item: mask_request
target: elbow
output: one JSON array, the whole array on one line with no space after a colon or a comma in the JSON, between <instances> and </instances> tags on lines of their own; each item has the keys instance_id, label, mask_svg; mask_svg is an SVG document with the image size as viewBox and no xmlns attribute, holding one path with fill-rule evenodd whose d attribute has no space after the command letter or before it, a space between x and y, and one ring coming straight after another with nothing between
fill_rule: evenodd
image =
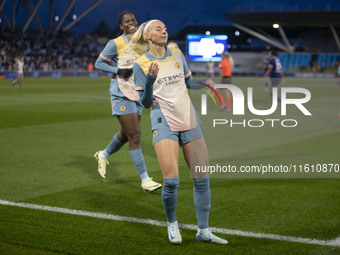
<instances>
[{"instance_id":1,"label":"elbow","mask_svg":"<svg viewBox=\"0 0 340 255\"><path fill-rule=\"evenodd\" d=\"M95 63L95 68L98 69L99 69L100 64L99 63L99 59L97 59Z\"/></svg>"},{"instance_id":2,"label":"elbow","mask_svg":"<svg viewBox=\"0 0 340 255\"><path fill-rule=\"evenodd\" d=\"M187 88L190 89L191 89L191 88L190 84L191 86L192 76L188 76L190 77L185 78L185 83Z\"/></svg>"}]
</instances>

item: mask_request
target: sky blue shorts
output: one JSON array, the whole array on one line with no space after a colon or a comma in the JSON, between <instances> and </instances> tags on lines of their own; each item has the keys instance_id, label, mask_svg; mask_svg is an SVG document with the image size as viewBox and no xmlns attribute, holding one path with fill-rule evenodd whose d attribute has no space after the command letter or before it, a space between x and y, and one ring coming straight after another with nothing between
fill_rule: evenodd
<instances>
[{"instance_id":1,"label":"sky blue shorts","mask_svg":"<svg viewBox=\"0 0 340 255\"><path fill-rule=\"evenodd\" d=\"M160 109L153 109L150 114L152 127L153 141L153 145L157 142L164 139L170 139L178 142L180 146L181 146L187 143L198 139L203 138L203 136L202 132L200 128L200 124L199 120L198 123L197 127L190 130L184 131L171 131L171 130L165 118Z\"/></svg>"},{"instance_id":2,"label":"sky blue shorts","mask_svg":"<svg viewBox=\"0 0 340 255\"><path fill-rule=\"evenodd\" d=\"M143 107L138 101L132 101L124 97L118 97L114 95L111 95L111 101L112 111L112 115L124 115L133 113L137 113L138 115L142 115Z\"/></svg>"}]
</instances>

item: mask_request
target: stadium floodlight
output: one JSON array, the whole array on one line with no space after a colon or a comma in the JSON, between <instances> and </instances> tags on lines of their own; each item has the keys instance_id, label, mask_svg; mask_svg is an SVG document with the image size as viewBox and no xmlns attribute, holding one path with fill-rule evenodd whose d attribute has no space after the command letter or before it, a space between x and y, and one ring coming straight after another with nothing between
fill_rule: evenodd
<instances>
[{"instance_id":1,"label":"stadium floodlight","mask_svg":"<svg viewBox=\"0 0 340 255\"><path fill-rule=\"evenodd\" d=\"M58 22L59 20L59 16L55 16L55 22Z\"/></svg>"},{"instance_id":2,"label":"stadium floodlight","mask_svg":"<svg viewBox=\"0 0 340 255\"><path fill-rule=\"evenodd\" d=\"M75 14L74 15L73 13L72 18L74 21L77 17L77 15Z\"/></svg>"},{"instance_id":3,"label":"stadium floodlight","mask_svg":"<svg viewBox=\"0 0 340 255\"><path fill-rule=\"evenodd\" d=\"M277 23L273 24L273 28L278 29L280 27L279 24L275 24Z\"/></svg>"},{"instance_id":4,"label":"stadium floodlight","mask_svg":"<svg viewBox=\"0 0 340 255\"><path fill-rule=\"evenodd\" d=\"M206 35L210 35L212 33L210 31L206 31L205 33Z\"/></svg>"},{"instance_id":5,"label":"stadium floodlight","mask_svg":"<svg viewBox=\"0 0 340 255\"><path fill-rule=\"evenodd\" d=\"M240 36L240 32L239 31L235 31L235 36Z\"/></svg>"}]
</instances>

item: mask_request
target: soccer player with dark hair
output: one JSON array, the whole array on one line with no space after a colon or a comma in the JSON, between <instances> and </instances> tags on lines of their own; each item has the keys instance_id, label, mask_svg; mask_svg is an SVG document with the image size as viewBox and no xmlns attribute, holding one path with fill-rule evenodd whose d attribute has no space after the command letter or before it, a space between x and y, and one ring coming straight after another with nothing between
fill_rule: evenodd
<instances>
[{"instance_id":1,"label":"soccer player with dark hair","mask_svg":"<svg viewBox=\"0 0 340 255\"><path fill-rule=\"evenodd\" d=\"M280 84L283 78L282 66L281 62L277 56L278 54L276 50L272 50L270 53L270 59L267 66L268 66L266 73L265 71L264 79L266 83L269 81L269 89L268 91L270 96L272 97L272 88L274 87L278 87ZM280 98L277 99L280 101Z\"/></svg>"},{"instance_id":2,"label":"soccer player with dark hair","mask_svg":"<svg viewBox=\"0 0 340 255\"><path fill-rule=\"evenodd\" d=\"M108 41L108 42L95 63L95 68L103 71L113 73L110 85L110 90L112 111L112 115L116 115L120 125L120 131L114 135L113 139L104 150L95 153L95 157L98 162L98 171L102 178L106 178L106 167L109 163L107 159L111 155L116 152L127 142L129 143L129 153L142 181L141 185L143 190L151 192L156 190L162 187L162 185L152 180L148 175L144 159L141 148L140 138L141 134L140 123L143 107L139 102L139 95L135 88L134 80L132 75L133 69L133 62L137 59L128 52L128 46L130 35L137 31L137 21L133 12L129 11L124 11L119 16L119 26L122 31L122 35L114 39Z\"/></svg>"}]
</instances>

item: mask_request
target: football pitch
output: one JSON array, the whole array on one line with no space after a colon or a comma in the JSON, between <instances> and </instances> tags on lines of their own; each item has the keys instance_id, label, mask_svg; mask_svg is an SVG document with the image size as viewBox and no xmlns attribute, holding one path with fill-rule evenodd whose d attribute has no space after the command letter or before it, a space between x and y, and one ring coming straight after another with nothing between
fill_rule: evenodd
<instances>
[{"instance_id":1,"label":"football pitch","mask_svg":"<svg viewBox=\"0 0 340 255\"><path fill-rule=\"evenodd\" d=\"M130 158L127 145L109 159L110 164L107 168L107 179L101 179L97 171L97 163L93 156L95 152L105 148L119 128L118 121L111 116L109 92L109 78L25 78L22 90L12 86L10 80L0 80L0 254L36 254L40 255L65 254L210 254L340 254L340 248L340 155L340 88L336 87L336 79L298 78L286 78L285 87L303 87L311 92L311 100L304 105L313 115L305 117L297 107L287 105L287 116L280 115L280 107L270 116L255 116L246 109L244 116L235 116L230 112L221 112L208 96L208 115L200 116L200 95L191 93L202 122L202 130L206 139L212 166L232 165L236 168L256 166L287 166L296 172L284 173L247 173L240 175L223 172L211 174L212 205L209 224L217 235L228 240L228 245L200 243L195 240L196 217L193 202L193 189L189 171L181 152L179 161L180 171L180 183L178 193L177 216L182 232L183 243L177 246L169 244L165 223L166 219L161 198L161 189L148 195L142 191L139 178ZM149 110L144 109L141 123L142 135L142 148L149 174L155 181L162 182L162 176L153 147ZM246 87L253 87L254 106L260 109L270 109L270 98L264 90L263 78L251 77L234 77L233 82L241 88L246 96ZM299 124L295 127L285 127L281 124L283 119L295 119ZM222 119L227 124L212 126L214 119ZM260 122L268 118L280 120L272 128L272 122ZM231 120L240 123L230 127Z\"/></svg>"}]
</instances>

